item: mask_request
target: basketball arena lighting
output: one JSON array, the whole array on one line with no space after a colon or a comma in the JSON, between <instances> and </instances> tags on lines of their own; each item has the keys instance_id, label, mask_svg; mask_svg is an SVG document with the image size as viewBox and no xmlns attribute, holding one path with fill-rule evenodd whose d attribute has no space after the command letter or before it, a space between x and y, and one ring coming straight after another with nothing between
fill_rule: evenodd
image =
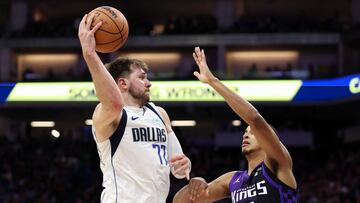
<instances>
[{"instance_id":1,"label":"basketball arena lighting","mask_svg":"<svg viewBox=\"0 0 360 203\"><path fill-rule=\"evenodd\" d=\"M59 138L60 136L60 132L54 129L51 131L51 135L56 138Z\"/></svg>"},{"instance_id":2,"label":"basketball arena lighting","mask_svg":"<svg viewBox=\"0 0 360 203\"><path fill-rule=\"evenodd\" d=\"M31 121L31 127L53 127L55 126L55 122L53 121Z\"/></svg>"},{"instance_id":3,"label":"basketball arena lighting","mask_svg":"<svg viewBox=\"0 0 360 203\"><path fill-rule=\"evenodd\" d=\"M85 124L88 125L93 125L93 123L92 119L87 119L86 121L85 119Z\"/></svg>"},{"instance_id":4,"label":"basketball arena lighting","mask_svg":"<svg viewBox=\"0 0 360 203\"><path fill-rule=\"evenodd\" d=\"M192 126L196 126L196 121L192 120L173 120L172 122L171 120L171 125L174 126L188 127Z\"/></svg>"},{"instance_id":5,"label":"basketball arena lighting","mask_svg":"<svg viewBox=\"0 0 360 203\"><path fill-rule=\"evenodd\" d=\"M233 120L232 123L233 126L240 126L241 125L241 121L239 120Z\"/></svg>"},{"instance_id":6,"label":"basketball arena lighting","mask_svg":"<svg viewBox=\"0 0 360 203\"><path fill-rule=\"evenodd\" d=\"M272 59L297 59L299 56L299 52L290 50L286 50L288 51L245 51L231 52L228 54L232 57L239 59L265 59L263 58Z\"/></svg>"}]
</instances>

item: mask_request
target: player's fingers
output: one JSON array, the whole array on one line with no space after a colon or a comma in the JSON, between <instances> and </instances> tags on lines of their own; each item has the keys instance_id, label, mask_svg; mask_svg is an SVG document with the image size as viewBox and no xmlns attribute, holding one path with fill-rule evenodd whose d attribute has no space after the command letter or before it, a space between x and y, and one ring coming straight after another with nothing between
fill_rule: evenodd
<instances>
[{"instance_id":1,"label":"player's fingers","mask_svg":"<svg viewBox=\"0 0 360 203\"><path fill-rule=\"evenodd\" d=\"M176 156L172 156L174 157L171 157L169 161L170 165L173 165L178 159L178 157Z\"/></svg>"},{"instance_id":2,"label":"player's fingers","mask_svg":"<svg viewBox=\"0 0 360 203\"><path fill-rule=\"evenodd\" d=\"M196 54L197 53L193 53L193 57L198 66L200 67L200 63L198 58Z\"/></svg>"},{"instance_id":3,"label":"player's fingers","mask_svg":"<svg viewBox=\"0 0 360 203\"><path fill-rule=\"evenodd\" d=\"M170 160L177 160L182 158L186 156L183 154L177 154L173 156L172 156Z\"/></svg>"},{"instance_id":4,"label":"player's fingers","mask_svg":"<svg viewBox=\"0 0 360 203\"><path fill-rule=\"evenodd\" d=\"M181 160L184 158L181 156L174 156L170 161L169 163L170 167L174 167L176 168L182 165Z\"/></svg>"},{"instance_id":5,"label":"player's fingers","mask_svg":"<svg viewBox=\"0 0 360 203\"><path fill-rule=\"evenodd\" d=\"M182 171L184 171L189 168L189 164L187 164L189 163L185 164L178 168L174 171L174 174L178 174ZM182 174L184 174L183 172Z\"/></svg>"},{"instance_id":6,"label":"player's fingers","mask_svg":"<svg viewBox=\"0 0 360 203\"><path fill-rule=\"evenodd\" d=\"M202 192L202 190L200 186L202 185L200 184L198 184L196 188L196 198L200 196Z\"/></svg>"},{"instance_id":7,"label":"player's fingers","mask_svg":"<svg viewBox=\"0 0 360 203\"><path fill-rule=\"evenodd\" d=\"M198 56L200 52L200 47L198 46L196 47L195 48L195 52Z\"/></svg>"},{"instance_id":8,"label":"player's fingers","mask_svg":"<svg viewBox=\"0 0 360 203\"><path fill-rule=\"evenodd\" d=\"M207 187L205 191L205 195L208 196L209 196L209 188Z\"/></svg>"},{"instance_id":9,"label":"player's fingers","mask_svg":"<svg viewBox=\"0 0 360 203\"><path fill-rule=\"evenodd\" d=\"M98 22L91 30L91 33L95 33L101 26L102 25L102 21Z\"/></svg>"},{"instance_id":10,"label":"player's fingers","mask_svg":"<svg viewBox=\"0 0 360 203\"><path fill-rule=\"evenodd\" d=\"M206 191L200 188L199 187L196 198L200 197L201 195L205 194Z\"/></svg>"},{"instance_id":11,"label":"player's fingers","mask_svg":"<svg viewBox=\"0 0 360 203\"><path fill-rule=\"evenodd\" d=\"M200 185L201 184L197 184L195 188L195 196L194 194L195 198L195 199L201 195L202 191Z\"/></svg>"},{"instance_id":12,"label":"player's fingers","mask_svg":"<svg viewBox=\"0 0 360 203\"><path fill-rule=\"evenodd\" d=\"M183 157L177 161L181 164L182 165L183 165L189 162L189 159L188 158L184 156L185 157Z\"/></svg>"},{"instance_id":13,"label":"player's fingers","mask_svg":"<svg viewBox=\"0 0 360 203\"><path fill-rule=\"evenodd\" d=\"M186 156L183 154L177 154L179 155L174 155L174 156L170 158L169 162L171 163L169 164L173 164L177 161L182 159Z\"/></svg>"},{"instance_id":14,"label":"player's fingers","mask_svg":"<svg viewBox=\"0 0 360 203\"><path fill-rule=\"evenodd\" d=\"M189 192L190 200L194 200L197 195L196 194L197 184L196 180L192 179L189 184Z\"/></svg>"},{"instance_id":15,"label":"player's fingers","mask_svg":"<svg viewBox=\"0 0 360 203\"><path fill-rule=\"evenodd\" d=\"M201 53L202 62L206 64L206 58L204 48L203 50L202 48Z\"/></svg>"},{"instance_id":16,"label":"player's fingers","mask_svg":"<svg viewBox=\"0 0 360 203\"><path fill-rule=\"evenodd\" d=\"M202 182L201 184L200 182L197 192L197 197L198 197L203 194L205 194L207 196L208 195L207 193L207 189L208 187L206 186L208 185Z\"/></svg>"},{"instance_id":17,"label":"player's fingers","mask_svg":"<svg viewBox=\"0 0 360 203\"><path fill-rule=\"evenodd\" d=\"M79 28L83 28L85 26L86 22L87 14L85 14L80 22L79 27Z\"/></svg>"},{"instance_id":18,"label":"player's fingers","mask_svg":"<svg viewBox=\"0 0 360 203\"><path fill-rule=\"evenodd\" d=\"M85 14L79 24L78 33L78 37L81 38L83 36L84 32L85 23L87 15L88 14Z\"/></svg>"},{"instance_id":19,"label":"player's fingers","mask_svg":"<svg viewBox=\"0 0 360 203\"><path fill-rule=\"evenodd\" d=\"M202 182L202 187L204 190L208 190L208 184L204 182Z\"/></svg>"},{"instance_id":20,"label":"player's fingers","mask_svg":"<svg viewBox=\"0 0 360 203\"><path fill-rule=\"evenodd\" d=\"M197 45L197 48L196 46L194 50L197 55L198 55L200 49Z\"/></svg>"},{"instance_id":21,"label":"player's fingers","mask_svg":"<svg viewBox=\"0 0 360 203\"><path fill-rule=\"evenodd\" d=\"M199 56L194 53L193 52L193 57L199 68L200 72L202 71L203 67L202 62L199 60L201 60Z\"/></svg>"},{"instance_id":22,"label":"player's fingers","mask_svg":"<svg viewBox=\"0 0 360 203\"><path fill-rule=\"evenodd\" d=\"M86 23L86 27L89 31L91 27L91 26L94 16L95 15L88 15L87 18Z\"/></svg>"},{"instance_id":23,"label":"player's fingers","mask_svg":"<svg viewBox=\"0 0 360 203\"><path fill-rule=\"evenodd\" d=\"M196 71L194 71L193 74L195 76L199 79L200 75L200 73Z\"/></svg>"},{"instance_id":24,"label":"player's fingers","mask_svg":"<svg viewBox=\"0 0 360 203\"><path fill-rule=\"evenodd\" d=\"M199 61L203 61L202 60L201 52L199 47L196 47L195 52Z\"/></svg>"},{"instance_id":25,"label":"player's fingers","mask_svg":"<svg viewBox=\"0 0 360 203\"><path fill-rule=\"evenodd\" d=\"M194 179L190 180L188 188L189 196L190 200L193 200L194 192L194 180L192 180Z\"/></svg>"},{"instance_id":26,"label":"player's fingers","mask_svg":"<svg viewBox=\"0 0 360 203\"><path fill-rule=\"evenodd\" d=\"M185 171L186 175L186 178L189 182L190 178L190 170L188 169Z\"/></svg>"},{"instance_id":27,"label":"player's fingers","mask_svg":"<svg viewBox=\"0 0 360 203\"><path fill-rule=\"evenodd\" d=\"M205 53L203 48L201 51L202 60L206 61L206 58Z\"/></svg>"}]
</instances>

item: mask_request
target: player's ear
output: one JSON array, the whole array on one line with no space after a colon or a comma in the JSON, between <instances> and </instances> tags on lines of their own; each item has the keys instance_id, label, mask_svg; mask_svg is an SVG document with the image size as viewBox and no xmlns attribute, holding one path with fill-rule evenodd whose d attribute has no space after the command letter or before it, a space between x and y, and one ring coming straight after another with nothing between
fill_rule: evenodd
<instances>
[{"instance_id":1,"label":"player's ear","mask_svg":"<svg viewBox=\"0 0 360 203\"><path fill-rule=\"evenodd\" d=\"M119 78L118 81L119 88L120 87L124 89L126 89L128 87L129 81L125 78Z\"/></svg>"}]
</instances>

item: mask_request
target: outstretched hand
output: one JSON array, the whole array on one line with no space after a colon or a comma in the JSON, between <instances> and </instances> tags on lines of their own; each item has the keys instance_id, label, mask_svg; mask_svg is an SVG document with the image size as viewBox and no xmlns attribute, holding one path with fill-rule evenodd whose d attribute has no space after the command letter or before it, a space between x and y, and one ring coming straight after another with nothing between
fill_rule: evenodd
<instances>
[{"instance_id":1,"label":"outstretched hand","mask_svg":"<svg viewBox=\"0 0 360 203\"><path fill-rule=\"evenodd\" d=\"M94 17L94 15L90 15L86 14L82 19L79 25L78 36L84 53L88 53L95 52L95 49L96 43L94 35L97 30L99 29L102 24L101 20L99 23L98 23L93 27L91 27L92 22Z\"/></svg>"},{"instance_id":2,"label":"outstretched hand","mask_svg":"<svg viewBox=\"0 0 360 203\"><path fill-rule=\"evenodd\" d=\"M209 195L209 191L207 182L202 178L200 177L196 177L191 179L188 185L188 189L191 202L192 201L194 201L199 197L204 194L207 196Z\"/></svg>"},{"instance_id":3,"label":"outstretched hand","mask_svg":"<svg viewBox=\"0 0 360 203\"><path fill-rule=\"evenodd\" d=\"M187 180L190 180L190 163L191 165L189 158L187 157L183 154L173 156L170 160L170 164L172 171L173 175L176 177L186 177Z\"/></svg>"},{"instance_id":4,"label":"outstretched hand","mask_svg":"<svg viewBox=\"0 0 360 203\"><path fill-rule=\"evenodd\" d=\"M199 68L199 71L194 71L194 73L193 73L201 82L209 84L207 83L209 83L216 78L210 71L206 61L206 57L203 49L198 48L200 47L195 47L195 49L193 53L193 57Z\"/></svg>"}]
</instances>

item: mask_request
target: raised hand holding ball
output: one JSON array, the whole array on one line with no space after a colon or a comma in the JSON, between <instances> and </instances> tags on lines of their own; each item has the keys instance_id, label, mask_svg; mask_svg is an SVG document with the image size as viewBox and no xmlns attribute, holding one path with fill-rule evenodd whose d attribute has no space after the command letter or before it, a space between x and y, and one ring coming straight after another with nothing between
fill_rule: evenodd
<instances>
[{"instance_id":1,"label":"raised hand holding ball","mask_svg":"<svg viewBox=\"0 0 360 203\"><path fill-rule=\"evenodd\" d=\"M110 53L115 51L122 47L128 38L129 30L127 19L125 17L120 11L112 7L106 6L102 6L96 8L89 13L89 16L92 15L94 16L91 26L93 27L100 21L102 21L102 25L100 27L95 33L96 51L103 53Z\"/></svg>"}]
</instances>

